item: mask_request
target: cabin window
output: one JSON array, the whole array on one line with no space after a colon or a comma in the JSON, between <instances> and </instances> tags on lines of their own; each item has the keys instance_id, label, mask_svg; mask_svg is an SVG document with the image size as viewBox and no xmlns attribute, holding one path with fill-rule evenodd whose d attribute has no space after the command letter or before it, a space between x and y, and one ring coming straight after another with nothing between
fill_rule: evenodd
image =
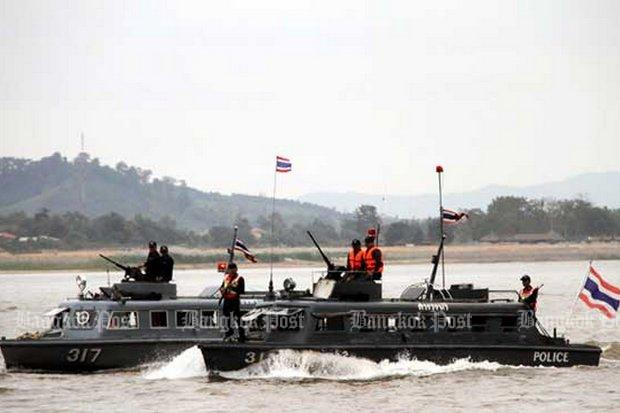
<instances>
[{"instance_id":1,"label":"cabin window","mask_svg":"<svg viewBox=\"0 0 620 413\"><path fill-rule=\"evenodd\" d=\"M513 332L517 331L518 327L517 324L519 319L515 316L506 316L501 318L501 323L500 325L502 332Z\"/></svg>"},{"instance_id":2,"label":"cabin window","mask_svg":"<svg viewBox=\"0 0 620 413\"><path fill-rule=\"evenodd\" d=\"M107 324L107 329L113 330L122 329L138 329L138 313L135 311L113 311L109 316Z\"/></svg>"},{"instance_id":3,"label":"cabin window","mask_svg":"<svg viewBox=\"0 0 620 413\"><path fill-rule=\"evenodd\" d=\"M55 316L52 320L51 326L51 330L60 330L64 329L65 323L65 319L67 318L68 312L64 313L61 313Z\"/></svg>"},{"instance_id":4,"label":"cabin window","mask_svg":"<svg viewBox=\"0 0 620 413\"><path fill-rule=\"evenodd\" d=\"M198 326L198 310L180 310L176 312L176 328L193 328Z\"/></svg>"},{"instance_id":5,"label":"cabin window","mask_svg":"<svg viewBox=\"0 0 620 413\"><path fill-rule=\"evenodd\" d=\"M425 332L427 329L427 321L425 317L423 316L413 316L408 319L408 323L407 327L412 331L410 332Z\"/></svg>"},{"instance_id":6,"label":"cabin window","mask_svg":"<svg viewBox=\"0 0 620 413\"><path fill-rule=\"evenodd\" d=\"M168 326L168 312L164 310L160 311L152 311L150 312L151 324L151 328L167 328Z\"/></svg>"},{"instance_id":7,"label":"cabin window","mask_svg":"<svg viewBox=\"0 0 620 413\"><path fill-rule=\"evenodd\" d=\"M201 313L201 322L200 324L202 328L215 328L219 325L217 311L215 310L202 310Z\"/></svg>"},{"instance_id":8,"label":"cabin window","mask_svg":"<svg viewBox=\"0 0 620 413\"><path fill-rule=\"evenodd\" d=\"M471 331L474 332L483 332L487 331L487 324L488 318L484 316L472 316L471 319Z\"/></svg>"},{"instance_id":9,"label":"cabin window","mask_svg":"<svg viewBox=\"0 0 620 413\"><path fill-rule=\"evenodd\" d=\"M94 310L77 310L72 313L70 321L70 329L92 329L96 325L97 319L97 312Z\"/></svg>"},{"instance_id":10,"label":"cabin window","mask_svg":"<svg viewBox=\"0 0 620 413\"><path fill-rule=\"evenodd\" d=\"M459 322L460 322L458 315L453 316L435 315L432 318L431 326L432 330L436 332L440 331L451 332L455 332L459 331L460 326Z\"/></svg>"},{"instance_id":11,"label":"cabin window","mask_svg":"<svg viewBox=\"0 0 620 413\"><path fill-rule=\"evenodd\" d=\"M345 323L343 316L338 316L334 317L323 317L318 319L316 325L316 331L343 331Z\"/></svg>"},{"instance_id":12,"label":"cabin window","mask_svg":"<svg viewBox=\"0 0 620 413\"><path fill-rule=\"evenodd\" d=\"M446 316L445 319L445 323L447 331L451 332L455 332L459 330L459 317L457 316Z\"/></svg>"},{"instance_id":13,"label":"cabin window","mask_svg":"<svg viewBox=\"0 0 620 413\"><path fill-rule=\"evenodd\" d=\"M60 330L64 329L66 325L69 320L69 309L65 308L59 308L51 311L45 314L47 317L52 317L50 330Z\"/></svg>"}]
</instances>

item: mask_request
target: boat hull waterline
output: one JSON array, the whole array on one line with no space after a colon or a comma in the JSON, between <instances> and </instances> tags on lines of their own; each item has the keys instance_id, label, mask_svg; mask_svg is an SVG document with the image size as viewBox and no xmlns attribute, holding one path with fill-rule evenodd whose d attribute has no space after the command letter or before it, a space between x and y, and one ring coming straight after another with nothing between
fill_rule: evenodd
<instances>
[{"instance_id":1,"label":"boat hull waterline","mask_svg":"<svg viewBox=\"0 0 620 413\"><path fill-rule=\"evenodd\" d=\"M38 371L66 373L95 372L93 371L130 369L152 362L166 361L201 342L197 341L166 339L158 339L149 340L142 339L130 340L78 340L72 341L64 340L55 342L45 341L31 341L9 340L3 341L0 345L7 369L14 371Z\"/></svg>"},{"instance_id":2,"label":"boat hull waterline","mask_svg":"<svg viewBox=\"0 0 620 413\"><path fill-rule=\"evenodd\" d=\"M377 362L385 360L396 361L405 358L434 362L442 365L449 364L459 359L468 359L474 362L488 361L510 366L533 366L570 367L579 365L598 366L602 350L595 346L581 344L562 346L467 345L412 345L408 346L388 345L362 345L334 346L318 345L278 346L246 343L237 344L209 343L204 345L199 345L203 355L207 369L214 371L228 371L239 370L264 360L281 350L308 351L337 354L367 359Z\"/></svg>"}]
</instances>

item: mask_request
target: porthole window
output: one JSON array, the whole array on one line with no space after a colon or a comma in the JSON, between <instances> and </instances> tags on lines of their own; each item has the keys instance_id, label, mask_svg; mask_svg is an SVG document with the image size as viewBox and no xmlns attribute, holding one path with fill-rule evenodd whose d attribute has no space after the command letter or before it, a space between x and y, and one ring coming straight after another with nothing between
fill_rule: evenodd
<instances>
[{"instance_id":1,"label":"porthole window","mask_svg":"<svg viewBox=\"0 0 620 413\"><path fill-rule=\"evenodd\" d=\"M151 324L151 328L167 328L168 326L168 315L167 311L163 310L159 311L152 311L150 312Z\"/></svg>"}]
</instances>

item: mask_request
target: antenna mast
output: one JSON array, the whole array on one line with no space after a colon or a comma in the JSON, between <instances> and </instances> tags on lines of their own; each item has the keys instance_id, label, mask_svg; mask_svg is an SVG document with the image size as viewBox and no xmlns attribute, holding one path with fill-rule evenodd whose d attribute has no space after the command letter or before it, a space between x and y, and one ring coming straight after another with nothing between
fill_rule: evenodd
<instances>
[{"instance_id":1,"label":"antenna mast","mask_svg":"<svg viewBox=\"0 0 620 413\"><path fill-rule=\"evenodd\" d=\"M443 210L442 187L442 174L444 171L442 165L436 165L436 172L438 176L439 196L439 220L440 234L440 238L442 245L445 238L443 219ZM442 280L442 288L445 289L445 268L443 248L441 248L440 251L441 258Z\"/></svg>"}]
</instances>

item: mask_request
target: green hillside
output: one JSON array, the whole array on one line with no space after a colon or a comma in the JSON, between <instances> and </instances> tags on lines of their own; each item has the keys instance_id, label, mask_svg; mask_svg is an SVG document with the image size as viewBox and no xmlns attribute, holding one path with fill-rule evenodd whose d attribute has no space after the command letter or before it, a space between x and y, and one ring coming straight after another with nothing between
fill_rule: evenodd
<instances>
[{"instance_id":1,"label":"green hillside","mask_svg":"<svg viewBox=\"0 0 620 413\"><path fill-rule=\"evenodd\" d=\"M28 214L33 214L45 208L54 213L77 211L89 217L95 217L114 212L126 217L142 216L157 220L167 216L172 217L180 228L201 232L215 226L230 226L238 217L244 217L253 225L257 225L271 213L271 198L236 194L224 195L214 192L203 192L186 186L184 182L170 178L153 178L150 171L120 163L114 168L100 164L98 159L92 159L84 152L71 162L57 152L50 156L37 160L10 158L0 158L0 215L23 211ZM288 225L308 225L317 219L336 227L341 220L342 214L332 209L312 204L289 200L277 200L277 210Z\"/></svg>"}]
</instances>

